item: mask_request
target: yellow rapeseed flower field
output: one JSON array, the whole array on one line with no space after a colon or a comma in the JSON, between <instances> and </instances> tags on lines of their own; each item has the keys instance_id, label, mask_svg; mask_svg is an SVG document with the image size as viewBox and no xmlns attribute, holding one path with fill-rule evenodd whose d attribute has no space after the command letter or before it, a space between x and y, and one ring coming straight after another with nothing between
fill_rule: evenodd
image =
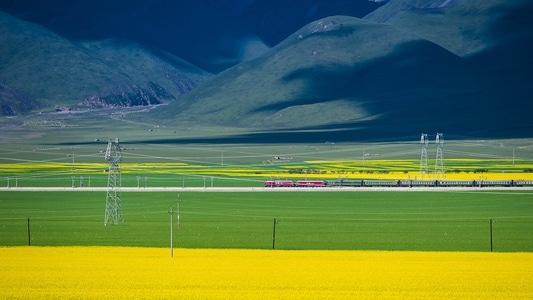
<instances>
[{"instance_id":1,"label":"yellow rapeseed flower field","mask_svg":"<svg viewBox=\"0 0 533 300\"><path fill-rule=\"evenodd\" d=\"M2 247L0 253L0 299L257 299L474 299L533 299L533 253L425 252L350 251L303 251L255 250L175 249L171 258L169 249L152 248L98 247Z\"/></svg>"},{"instance_id":2,"label":"yellow rapeseed flower field","mask_svg":"<svg viewBox=\"0 0 533 300\"><path fill-rule=\"evenodd\" d=\"M121 163L121 173L126 174L142 174L146 175L161 174L172 175L183 174L211 176L275 178L308 179L360 179L403 180L416 179L427 180L443 179L452 180L533 180L533 172L524 172L533 168L529 161L522 161L515 164L511 161L495 161L491 163L486 161L470 159L447 159L445 176L436 177L430 168L430 174L420 175L419 161L413 160L381 160L375 159L366 161L364 165L359 160L314 160L297 163L273 165L269 164L255 165L229 166L197 165L180 162L146 163ZM33 162L24 164L8 163L0 164L1 173L5 176L22 176L29 173L34 174L56 175L61 174L69 176L87 174L104 174L109 165L101 163L48 163ZM488 171L475 173L476 169ZM293 172L298 169L302 172Z\"/></svg>"}]
</instances>

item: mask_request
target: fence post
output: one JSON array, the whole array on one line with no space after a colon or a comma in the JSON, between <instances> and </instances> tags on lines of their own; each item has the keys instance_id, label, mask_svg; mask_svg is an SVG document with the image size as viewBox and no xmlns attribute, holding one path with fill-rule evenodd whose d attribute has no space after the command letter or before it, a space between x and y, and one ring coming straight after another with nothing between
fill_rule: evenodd
<instances>
[{"instance_id":1,"label":"fence post","mask_svg":"<svg viewBox=\"0 0 533 300\"><path fill-rule=\"evenodd\" d=\"M30 223L30 219L28 216L27 221L27 226L28 242L28 246L31 246L31 238Z\"/></svg>"},{"instance_id":2,"label":"fence post","mask_svg":"<svg viewBox=\"0 0 533 300\"><path fill-rule=\"evenodd\" d=\"M275 249L275 244L276 228L277 220L278 219L274 218L273 227L272 244L272 249Z\"/></svg>"},{"instance_id":3,"label":"fence post","mask_svg":"<svg viewBox=\"0 0 533 300\"><path fill-rule=\"evenodd\" d=\"M493 252L493 222L494 224L493 219L490 219L489 225L490 229L490 252Z\"/></svg>"},{"instance_id":4,"label":"fence post","mask_svg":"<svg viewBox=\"0 0 533 300\"><path fill-rule=\"evenodd\" d=\"M171 205L170 208L169 212L170 216L170 257L173 257L173 209Z\"/></svg>"}]
</instances>

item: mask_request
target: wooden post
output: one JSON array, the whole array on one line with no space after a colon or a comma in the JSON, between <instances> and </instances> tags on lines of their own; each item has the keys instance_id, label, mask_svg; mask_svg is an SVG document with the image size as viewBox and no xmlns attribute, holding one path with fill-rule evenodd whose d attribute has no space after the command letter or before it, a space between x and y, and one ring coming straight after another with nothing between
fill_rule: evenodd
<instances>
[{"instance_id":1,"label":"wooden post","mask_svg":"<svg viewBox=\"0 0 533 300\"><path fill-rule=\"evenodd\" d=\"M493 252L493 222L494 224L493 219L490 219L489 225L490 229L489 232L490 230L490 252Z\"/></svg>"},{"instance_id":2,"label":"wooden post","mask_svg":"<svg viewBox=\"0 0 533 300\"><path fill-rule=\"evenodd\" d=\"M28 246L31 246L31 238L30 223L30 219L28 216L27 221L27 226L28 242Z\"/></svg>"},{"instance_id":3,"label":"wooden post","mask_svg":"<svg viewBox=\"0 0 533 300\"><path fill-rule=\"evenodd\" d=\"M177 219L178 225L177 223L177 228L180 229L180 197L178 193L177 206Z\"/></svg>"},{"instance_id":4,"label":"wooden post","mask_svg":"<svg viewBox=\"0 0 533 300\"><path fill-rule=\"evenodd\" d=\"M272 249L275 249L275 244L276 228L277 220L278 219L274 218L273 227L272 244Z\"/></svg>"},{"instance_id":5,"label":"wooden post","mask_svg":"<svg viewBox=\"0 0 533 300\"><path fill-rule=\"evenodd\" d=\"M170 212L170 257L173 257L173 210L171 205L170 209L169 214Z\"/></svg>"}]
</instances>

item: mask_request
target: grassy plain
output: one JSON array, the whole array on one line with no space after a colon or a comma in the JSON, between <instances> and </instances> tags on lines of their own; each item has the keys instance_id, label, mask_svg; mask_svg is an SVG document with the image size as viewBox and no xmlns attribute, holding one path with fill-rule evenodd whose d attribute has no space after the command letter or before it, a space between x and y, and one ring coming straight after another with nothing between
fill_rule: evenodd
<instances>
[{"instance_id":1,"label":"grassy plain","mask_svg":"<svg viewBox=\"0 0 533 300\"><path fill-rule=\"evenodd\" d=\"M241 143L190 142L204 136L208 142L214 133L240 134L223 128L190 129L157 127L152 124L131 124L114 118L112 110L109 126L103 129L97 117L78 122L76 115L43 116L18 125L0 126L0 186L107 186L103 153L108 138L120 137L123 148L122 179L124 187L140 187L139 192L122 192L125 224L116 226L104 226L105 192L87 192L77 189L67 192L44 192L0 191L0 244L0 289L0 298L129 299L133 298L234 299L319 299L363 298L370 299L424 298L431 299L499 298L532 298L531 255L533 248L533 207L531 191L426 192L268 192L230 193L204 192L180 192L180 226L178 230L177 214L169 215L169 207L177 208L177 192L142 192L142 187L165 186L261 186L267 178L365 178L414 177L419 175L420 145L415 142L286 144L274 143L245 144ZM516 140L447 141L444 154L447 177L463 174L463 179L529 179L533 158L530 139ZM173 220L174 259L169 258L170 216ZM515 253L490 253L490 219L493 223L493 251ZM428 149L429 167L434 165L435 150ZM274 157L291 157L290 161L269 163ZM274 240L274 218L278 221Z\"/></svg>"},{"instance_id":2,"label":"grassy plain","mask_svg":"<svg viewBox=\"0 0 533 300\"><path fill-rule=\"evenodd\" d=\"M533 200L531 191L424 192L286 192L282 191L248 192L209 192L208 188L205 192L180 192L180 228L178 229L177 213L172 216L174 229L174 246L181 248L238 248L271 249L274 243L276 249L403 250L476 251L490 251L490 220L493 219L493 251L533 251ZM122 192L125 224L116 226L103 224L105 208L105 192L37 192L3 191L0 203L0 240L4 246L28 245L28 217L30 221L30 244L36 246L113 246L168 247L170 243L170 206L176 213L178 192ZM278 222L276 226L275 241L273 240L275 218Z\"/></svg>"},{"instance_id":3,"label":"grassy plain","mask_svg":"<svg viewBox=\"0 0 533 300\"><path fill-rule=\"evenodd\" d=\"M168 249L154 248L104 247L0 247L0 298L5 299L357 299L530 299L533 295L533 278L530 273L533 266L533 253L430 252L346 251L305 251L217 249L176 249L171 259Z\"/></svg>"},{"instance_id":4,"label":"grassy plain","mask_svg":"<svg viewBox=\"0 0 533 300\"><path fill-rule=\"evenodd\" d=\"M531 251L533 247L530 241L532 210L527 193L482 194L432 193L359 193L181 193L183 226L176 234L179 247L258 248L271 248L273 218L279 219L277 247L285 249L354 249L455 250L484 251L488 249L488 221L495 218L495 249L502 251ZM123 131L121 172L123 187L178 187L263 186L264 180L272 178L304 179L308 178L415 179L420 175L420 143L410 142L277 144L273 143L254 144L186 143L175 140L177 136L198 136L212 134L214 129L195 129L191 132L164 127L140 131L141 124L131 125L117 121L115 129ZM27 245L26 218L30 217L32 241L35 245L113 245L161 247L168 244L168 208L176 205L176 193L124 193L123 197L126 225L107 228L102 227L106 192L68 192L35 193L2 191L0 204L1 240L5 245ZM94 123L72 126L73 116L65 115L57 127L41 129L47 135L26 141L21 139L25 134L32 134L31 125L24 125L23 135L15 126L13 131L6 131L0 144L0 186L9 187L47 186L64 187L105 187L107 183L106 164L103 158L108 139L102 137L115 133L94 131ZM532 179L533 159L531 139L513 140L450 140L445 144L446 179ZM434 149L428 149L430 171L434 163Z\"/></svg>"},{"instance_id":5,"label":"grassy plain","mask_svg":"<svg viewBox=\"0 0 533 300\"><path fill-rule=\"evenodd\" d=\"M435 149L428 149L428 175L420 175L420 144L415 142L336 143L284 144L204 144L182 143L170 137L177 135L169 128L157 128L148 134L133 130L128 139L121 140L122 149L122 162L121 166L123 185L131 187L140 186L262 186L265 179L276 178L304 179L311 178L336 179L341 178L366 179L433 179L435 160ZM88 133L81 129L82 136L68 143L64 141L74 139L75 130L66 127L67 134L61 138L50 137L49 144L39 140L41 144L29 143L0 143L0 186L107 186L106 163L103 157L107 144L104 138L97 138L101 133L93 135L94 140L88 140ZM445 179L473 180L498 179L533 180L533 154L529 139L515 140L479 140L473 141L457 140L446 141L444 152ZM9 141L10 137L11 131L4 140Z\"/></svg>"}]
</instances>

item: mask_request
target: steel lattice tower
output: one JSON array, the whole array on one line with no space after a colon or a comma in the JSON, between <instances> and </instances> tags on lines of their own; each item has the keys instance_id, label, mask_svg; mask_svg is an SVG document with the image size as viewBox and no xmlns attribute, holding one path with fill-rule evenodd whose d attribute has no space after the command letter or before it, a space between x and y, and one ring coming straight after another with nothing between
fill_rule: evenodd
<instances>
[{"instance_id":1,"label":"steel lattice tower","mask_svg":"<svg viewBox=\"0 0 533 300\"><path fill-rule=\"evenodd\" d=\"M437 153L436 151L435 172L435 177L438 178L444 178L445 176L444 166L443 157L443 146L444 142L443 135L442 133L437 133L436 138L436 147Z\"/></svg>"},{"instance_id":2,"label":"steel lattice tower","mask_svg":"<svg viewBox=\"0 0 533 300\"><path fill-rule=\"evenodd\" d=\"M421 134L421 137L420 142L422 145L421 155L420 162L420 174L424 176L428 174L428 161L427 150L429 141L428 139L428 135L426 134Z\"/></svg>"},{"instance_id":3,"label":"steel lattice tower","mask_svg":"<svg viewBox=\"0 0 533 300\"><path fill-rule=\"evenodd\" d=\"M121 174L120 170L121 150L118 138L113 141L109 140L105 155L105 160L109 163L108 176L108 182L106 198L106 204L104 225L111 224L121 224L124 222L121 196Z\"/></svg>"}]
</instances>

